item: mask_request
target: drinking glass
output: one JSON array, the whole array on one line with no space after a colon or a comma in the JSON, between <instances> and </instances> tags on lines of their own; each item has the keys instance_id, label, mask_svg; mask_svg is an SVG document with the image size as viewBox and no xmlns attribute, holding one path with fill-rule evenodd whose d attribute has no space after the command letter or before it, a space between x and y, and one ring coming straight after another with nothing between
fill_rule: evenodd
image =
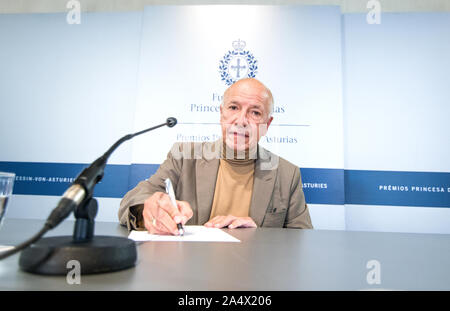
<instances>
[{"instance_id":1,"label":"drinking glass","mask_svg":"<svg viewBox=\"0 0 450 311\"><path fill-rule=\"evenodd\" d=\"M0 172L0 225L1 227L6 210L8 201L12 195L14 182L15 180L15 173Z\"/></svg>"}]
</instances>

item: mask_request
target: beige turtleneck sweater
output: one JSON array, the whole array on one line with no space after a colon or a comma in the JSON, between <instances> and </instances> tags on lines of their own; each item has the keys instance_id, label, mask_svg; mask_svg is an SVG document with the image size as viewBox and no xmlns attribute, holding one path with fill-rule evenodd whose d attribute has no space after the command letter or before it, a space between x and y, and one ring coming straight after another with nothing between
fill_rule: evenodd
<instances>
[{"instance_id":1,"label":"beige turtleneck sweater","mask_svg":"<svg viewBox=\"0 0 450 311\"><path fill-rule=\"evenodd\" d=\"M223 148L222 157L220 160L213 201L210 218L211 219L217 216L224 216L231 215L239 217L245 217L249 216L249 210L251 201L253 186L255 162L255 159L248 159L248 153L244 159L227 159L225 156L225 148Z\"/></svg>"}]
</instances>

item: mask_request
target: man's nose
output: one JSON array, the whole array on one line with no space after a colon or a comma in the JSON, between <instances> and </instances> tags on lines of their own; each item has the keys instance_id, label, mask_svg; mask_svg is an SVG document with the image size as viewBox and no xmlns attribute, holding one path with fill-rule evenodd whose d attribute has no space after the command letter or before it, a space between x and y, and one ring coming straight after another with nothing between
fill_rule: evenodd
<instances>
[{"instance_id":1,"label":"man's nose","mask_svg":"<svg viewBox=\"0 0 450 311\"><path fill-rule=\"evenodd\" d=\"M236 120L235 119L235 124L236 126L247 127L249 123L248 122L247 115L245 110L242 110L239 114Z\"/></svg>"}]
</instances>

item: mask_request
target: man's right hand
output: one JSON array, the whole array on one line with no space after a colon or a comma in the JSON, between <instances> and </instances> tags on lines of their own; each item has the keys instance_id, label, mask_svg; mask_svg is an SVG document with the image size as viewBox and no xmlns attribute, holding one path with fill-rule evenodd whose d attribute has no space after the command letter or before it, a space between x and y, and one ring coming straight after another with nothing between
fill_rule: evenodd
<instances>
[{"instance_id":1,"label":"man's right hand","mask_svg":"<svg viewBox=\"0 0 450 311\"><path fill-rule=\"evenodd\" d=\"M160 192L156 192L144 202L143 216L145 228L152 234L169 235L179 235L177 227L178 222L184 225L193 215L193 212L188 202L177 200L177 207L174 207L167 193Z\"/></svg>"}]
</instances>

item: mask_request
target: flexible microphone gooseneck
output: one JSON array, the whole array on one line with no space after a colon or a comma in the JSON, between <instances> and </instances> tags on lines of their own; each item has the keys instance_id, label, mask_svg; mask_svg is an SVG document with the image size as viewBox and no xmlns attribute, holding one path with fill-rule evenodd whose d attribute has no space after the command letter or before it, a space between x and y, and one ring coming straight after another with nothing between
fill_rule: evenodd
<instances>
[{"instance_id":1,"label":"flexible microphone gooseneck","mask_svg":"<svg viewBox=\"0 0 450 311\"><path fill-rule=\"evenodd\" d=\"M93 196L93 191L97 183L102 180L107 161L111 154L124 142L133 138L134 137L156 129L165 126L172 127L177 124L177 119L171 117L166 120L166 122L133 134L129 134L121 138L113 145L100 157L96 160L87 168L82 171L72 184L72 186L67 189L57 206L47 220L47 223L53 228L57 225L73 211L73 207L82 203L85 199Z\"/></svg>"},{"instance_id":2,"label":"flexible microphone gooseneck","mask_svg":"<svg viewBox=\"0 0 450 311\"><path fill-rule=\"evenodd\" d=\"M121 138L89 166L81 172L72 184L65 192L55 208L48 217L43 228L33 237L10 250L0 253L0 260L10 256L24 249L19 260L19 264L22 269L28 272L43 274L67 274L66 264L70 260L79 260L81 265L81 273L88 274L120 270L134 266L136 259L136 247L134 242L126 238L120 237L94 236L94 219L97 213L97 201L92 197L96 184L102 180L107 161L111 154L124 142L134 137L164 126L173 127L178 123L175 118L171 117L164 123L133 134L129 134ZM41 239L44 234L58 225L72 213L74 212L76 220L73 236L53 237Z\"/></svg>"}]
</instances>

